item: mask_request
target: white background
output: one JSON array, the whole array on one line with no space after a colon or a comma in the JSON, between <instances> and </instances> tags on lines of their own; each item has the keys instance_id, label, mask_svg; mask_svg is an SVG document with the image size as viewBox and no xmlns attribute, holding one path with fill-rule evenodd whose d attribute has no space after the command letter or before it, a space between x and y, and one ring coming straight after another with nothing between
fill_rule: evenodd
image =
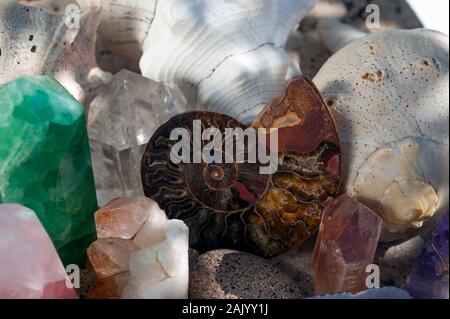
<instances>
[{"instance_id":1,"label":"white background","mask_svg":"<svg viewBox=\"0 0 450 319\"><path fill-rule=\"evenodd\" d=\"M408 0L411 6L418 16L426 28L436 30L444 33L448 35L449 33L449 0Z\"/></svg>"}]
</instances>

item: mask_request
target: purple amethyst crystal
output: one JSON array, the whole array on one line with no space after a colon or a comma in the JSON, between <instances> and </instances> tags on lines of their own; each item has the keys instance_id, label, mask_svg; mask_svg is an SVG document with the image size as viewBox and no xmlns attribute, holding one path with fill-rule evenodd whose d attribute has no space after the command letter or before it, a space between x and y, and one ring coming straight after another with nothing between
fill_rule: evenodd
<instances>
[{"instance_id":1,"label":"purple amethyst crystal","mask_svg":"<svg viewBox=\"0 0 450 319\"><path fill-rule=\"evenodd\" d=\"M426 299L449 299L449 215L447 211L442 217L432 234L432 238L419 258L416 262L406 282L405 288L413 298Z\"/></svg>"}]
</instances>

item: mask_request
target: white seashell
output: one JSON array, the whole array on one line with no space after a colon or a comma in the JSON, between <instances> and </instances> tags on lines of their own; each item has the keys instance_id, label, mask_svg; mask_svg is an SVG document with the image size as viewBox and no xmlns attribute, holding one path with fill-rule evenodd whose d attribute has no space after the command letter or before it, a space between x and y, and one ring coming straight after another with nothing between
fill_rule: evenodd
<instances>
[{"instance_id":1,"label":"white seashell","mask_svg":"<svg viewBox=\"0 0 450 319\"><path fill-rule=\"evenodd\" d=\"M347 24L341 23L335 18L319 18L317 25L317 31L320 38L322 42L330 52L334 53L338 51L347 45L355 40L362 38L368 34Z\"/></svg>"},{"instance_id":2,"label":"white seashell","mask_svg":"<svg viewBox=\"0 0 450 319\"><path fill-rule=\"evenodd\" d=\"M142 74L151 79L172 87L178 86L185 94L191 104L200 106L208 110L227 114L247 123L251 121L272 99L282 95L286 82L300 73L299 67L291 60L283 49L290 32L314 6L316 0L240 0L236 1L222 0L165 0L157 2L154 19L143 46L144 54L140 63Z\"/></svg>"},{"instance_id":3,"label":"white seashell","mask_svg":"<svg viewBox=\"0 0 450 319\"><path fill-rule=\"evenodd\" d=\"M39 75L43 74L52 75L77 99L82 103L88 104L95 95L102 84L110 79L110 75L103 72L97 68L94 51L95 35L99 20L99 12L92 11L81 14L80 19L80 28L73 27L65 18L48 12L41 8L30 6L24 6L13 0L1 0L0 5L0 84L10 81L22 75Z\"/></svg>"},{"instance_id":4,"label":"white seashell","mask_svg":"<svg viewBox=\"0 0 450 319\"><path fill-rule=\"evenodd\" d=\"M142 56L142 47L153 21L157 0L77 0L77 2L83 10L88 10L92 8L100 9L101 13L101 20L98 30L97 57L101 66L113 71L120 71L121 68L126 68L132 71L139 72L139 62Z\"/></svg>"},{"instance_id":5,"label":"white seashell","mask_svg":"<svg viewBox=\"0 0 450 319\"><path fill-rule=\"evenodd\" d=\"M421 227L425 220L448 209L449 157L449 72L448 68L449 50L449 41L447 36L429 29L383 31L374 33L355 40L332 56L315 77L314 81L331 107L340 131L346 178L345 190L384 217L386 229L392 232L402 232L407 229ZM356 33L336 34L334 39L343 39L343 44ZM328 32L344 32L349 28L329 28ZM332 45L341 47L336 41Z\"/></svg>"},{"instance_id":6,"label":"white seashell","mask_svg":"<svg viewBox=\"0 0 450 319\"><path fill-rule=\"evenodd\" d=\"M101 68L111 72L116 73L125 68L137 72L139 71L139 61L142 55L142 45L154 16L154 10L156 6L156 1L152 0L41 0L23 0L22 3L44 8L51 12L64 15L70 10L69 5L75 5L78 10L86 12L92 10L101 12L100 21L97 32L96 53L98 63Z\"/></svg>"},{"instance_id":7,"label":"white seashell","mask_svg":"<svg viewBox=\"0 0 450 319\"><path fill-rule=\"evenodd\" d=\"M43 8L50 12L57 14L64 14L68 5L72 4L76 4L78 2L75 0L20 0L19 2L22 4L27 5L31 5L31 6Z\"/></svg>"}]
</instances>

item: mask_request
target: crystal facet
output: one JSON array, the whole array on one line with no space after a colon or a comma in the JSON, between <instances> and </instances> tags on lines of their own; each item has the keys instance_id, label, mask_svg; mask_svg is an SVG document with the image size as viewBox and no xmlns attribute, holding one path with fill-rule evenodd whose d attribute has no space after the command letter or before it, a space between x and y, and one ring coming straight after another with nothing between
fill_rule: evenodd
<instances>
[{"instance_id":1,"label":"crystal facet","mask_svg":"<svg viewBox=\"0 0 450 319\"><path fill-rule=\"evenodd\" d=\"M95 220L98 238L115 238L130 239L134 237L138 230L142 227L149 217L150 206L151 202L144 197L134 198L135 199L125 198L118 198L112 201L95 213Z\"/></svg>"},{"instance_id":2,"label":"crystal facet","mask_svg":"<svg viewBox=\"0 0 450 319\"><path fill-rule=\"evenodd\" d=\"M165 240L131 254L130 259L130 279L122 294L122 298L139 299L188 299L189 268L188 245L189 238L188 229L184 222L179 220L170 220L166 222Z\"/></svg>"},{"instance_id":3,"label":"crystal facet","mask_svg":"<svg viewBox=\"0 0 450 319\"><path fill-rule=\"evenodd\" d=\"M142 184L140 176L140 162L147 143L160 124L165 122L173 116L186 110L186 100L178 91L167 88L160 84L128 71L124 70L114 76L113 80L91 104L89 113L88 128L98 200L101 206L116 197L133 196L143 195Z\"/></svg>"},{"instance_id":4,"label":"crystal facet","mask_svg":"<svg viewBox=\"0 0 450 319\"><path fill-rule=\"evenodd\" d=\"M34 210L54 243L65 265L75 263L80 264L85 259L85 249L93 239L95 232L93 214L97 208L97 204L83 108L59 83L47 76L19 78L0 87L0 203L19 203Z\"/></svg>"},{"instance_id":5,"label":"crystal facet","mask_svg":"<svg viewBox=\"0 0 450 319\"><path fill-rule=\"evenodd\" d=\"M92 265L98 277L95 288L88 295L97 298L137 298L141 299L164 298L187 298L189 269L188 246L189 236L187 227L181 220L168 220L165 214L153 200L143 197L135 198L119 198L108 204L96 214L97 227L103 236L106 234L112 238L96 240L88 249L88 255ZM143 216L147 216L146 220L141 223ZM125 232L128 239L122 239ZM134 213L137 217L133 218Z\"/></svg>"},{"instance_id":6,"label":"crystal facet","mask_svg":"<svg viewBox=\"0 0 450 319\"><path fill-rule=\"evenodd\" d=\"M39 220L32 210L16 204L5 204L0 206L0 299L19 299L56 298L60 299L71 298L76 298L75 290L66 287L67 274L53 244Z\"/></svg>"},{"instance_id":7,"label":"crystal facet","mask_svg":"<svg viewBox=\"0 0 450 319\"><path fill-rule=\"evenodd\" d=\"M366 267L373 263L374 257L382 226L382 219L362 204L345 195L341 195L326 207L322 218L313 258L313 270L315 279L317 295L341 292L349 292L356 293L366 289Z\"/></svg>"},{"instance_id":8,"label":"crystal facet","mask_svg":"<svg viewBox=\"0 0 450 319\"><path fill-rule=\"evenodd\" d=\"M96 241L89 247L88 252L89 259L96 272L100 277L105 278L113 276L128 271L129 264L128 262L130 254L140 248L131 241L122 239L100 239Z\"/></svg>"},{"instance_id":9,"label":"crystal facet","mask_svg":"<svg viewBox=\"0 0 450 319\"><path fill-rule=\"evenodd\" d=\"M415 264L406 282L405 288L414 298L423 299L449 299L449 215L447 211L441 218L433 232L431 240Z\"/></svg>"}]
</instances>

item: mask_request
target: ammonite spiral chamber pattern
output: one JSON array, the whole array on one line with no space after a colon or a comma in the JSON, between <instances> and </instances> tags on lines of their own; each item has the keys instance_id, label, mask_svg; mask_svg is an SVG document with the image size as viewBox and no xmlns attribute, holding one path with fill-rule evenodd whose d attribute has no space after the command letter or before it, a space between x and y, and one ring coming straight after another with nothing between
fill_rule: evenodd
<instances>
[{"instance_id":1,"label":"ammonite spiral chamber pattern","mask_svg":"<svg viewBox=\"0 0 450 319\"><path fill-rule=\"evenodd\" d=\"M265 257L277 255L307 240L318 228L325 202L338 194L341 170L339 140L331 114L313 84L304 78L300 78L289 85L286 96L270 104L253 123L252 128L278 128L278 171L271 176L260 174L260 163L228 161L220 163L174 163L170 157L171 148L179 141L169 139L174 128L185 128L189 133L190 155L193 160L194 138L193 121L201 120L203 131L213 127L222 132L227 128L247 129L244 125L225 115L206 112L191 112L176 116L159 128L148 145L142 161L142 178L145 194L157 201L170 217L184 220L190 229L190 243L193 248L204 251L220 248L230 248L253 252ZM247 146L241 149L247 160L251 149ZM222 159L229 155L224 153Z\"/></svg>"},{"instance_id":2,"label":"ammonite spiral chamber pattern","mask_svg":"<svg viewBox=\"0 0 450 319\"><path fill-rule=\"evenodd\" d=\"M194 121L201 121L202 134L206 128L215 128L224 133L226 128L236 129L240 128L244 131L246 127L228 116L205 112L192 112L176 116L159 128L152 138L145 153L142 164L142 176L145 194L157 201L170 217L184 220L190 228L190 241L192 246L200 250L205 250L222 247L246 246L245 242L246 222L241 219L241 214L253 208L255 204L263 195L266 190L270 176L259 174L259 163L246 163L239 164L234 161L228 164L225 156L229 156L224 149L226 141L224 137L222 162L218 163L206 164L203 160L199 163L194 163ZM170 140L171 132L177 128L184 128L189 132L190 154L190 163L184 163L174 164L170 157L170 150L179 140ZM244 158L248 159L248 147L243 148ZM203 141L201 149L205 146ZM237 147L234 152L238 151Z\"/></svg>"}]
</instances>

